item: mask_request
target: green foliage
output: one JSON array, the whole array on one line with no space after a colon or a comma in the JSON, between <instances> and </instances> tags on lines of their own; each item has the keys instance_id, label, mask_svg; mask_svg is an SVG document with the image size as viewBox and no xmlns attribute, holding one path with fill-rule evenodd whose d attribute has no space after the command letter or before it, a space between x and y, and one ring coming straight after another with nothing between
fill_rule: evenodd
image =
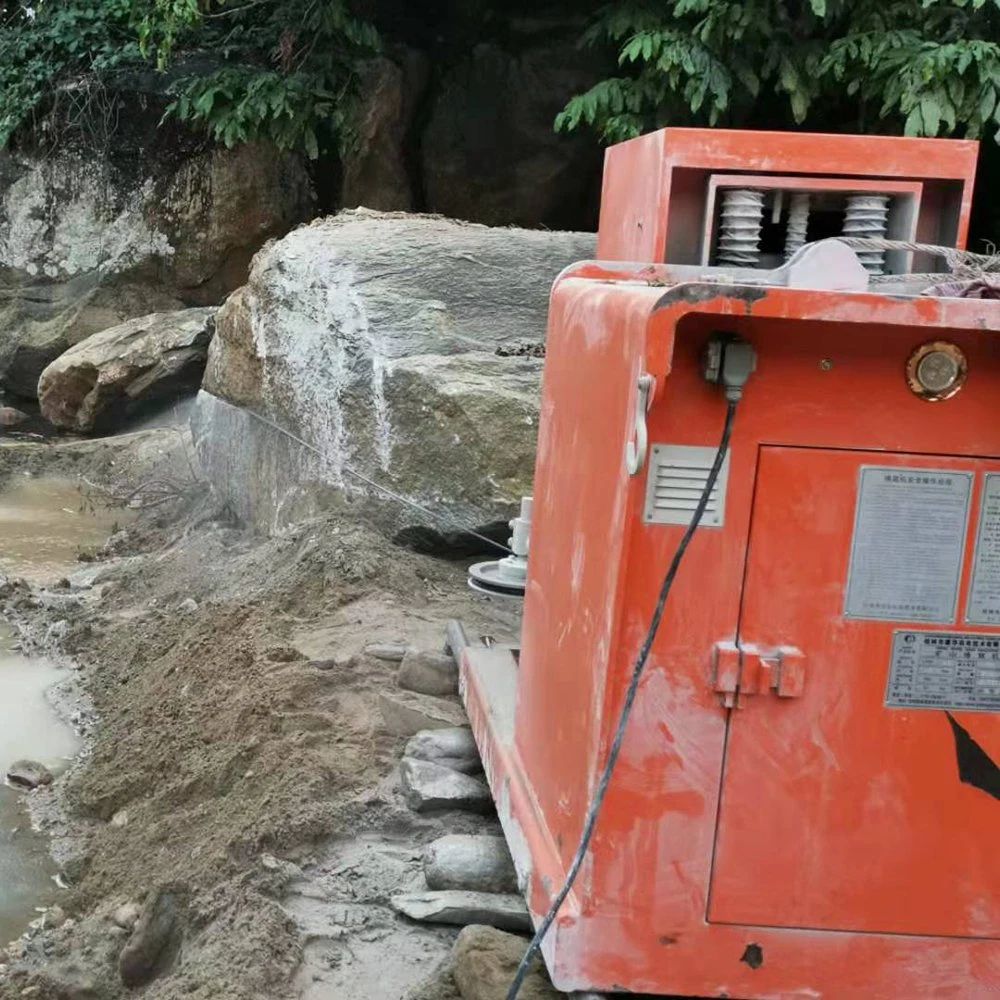
<instances>
[{"instance_id":1,"label":"green foliage","mask_svg":"<svg viewBox=\"0 0 1000 1000\"><path fill-rule=\"evenodd\" d=\"M193 12L197 0L155 0L168 10L170 19L144 26L144 44L154 45L158 61L168 59L178 25L189 30L199 24L202 44L208 43L221 58L221 66L207 75L185 78L174 87L175 97L167 112L184 121L205 124L214 138L229 146L254 139L265 138L283 149L299 149L315 159L322 150L345 145L350 139L351 98L358 61L378 50L379 40L374 27L353 16L344 0L227 0Z\"/></svg>"},{"instance_id":2,"label":"green foliage","mask_svg":"<svg viewBox=\"0 0 1000 1000\"><path fill-rule=\"evenodd\" d=\"M665 124L812 124L825 128L877 129L929 136L958 133L975 138L1000 123L1000 41L1000 0L673 0L627 0L602 9L583 41L589 46L613 45L622 73L573 98L556 120L557 129L573 130L584 124L595 127L606 141L618 141Z\"/></svg>"},{"instance_id":3,"label":"green foliage","mask_svg":"<svg viewBox=\"0 0 1000 1000\"><path fill-rule=\"evenodd\" d=\"M344 145L350 135L351 101L358 62L378 49L379 40L374 28L351 13L348 0L32 0L31 4L0 0L0 148L54 94L61 83L70 79L103 80L116 71L143 65L165 70L182 55L196 54L206 70L177 79L167 114L206 130L227 146L264 138L287 150L297 149L314 158L324 149Z\"/></svg>"},{"instance_id":4,"label":"green foliage","mask_svg":"<svg viewBox=\"0 0 1000 1000\"><path fill-rule=\"evenodd\" d=\"M106 74L139 58L139 51L132 25L133 4L128 0L104 0L100 2L60 2L56 0L40 0L29 9L17 3L0 5L0 148L6 145L12 134L36 109L61 79L82 71Z\"/></svg>"}]
</instances>

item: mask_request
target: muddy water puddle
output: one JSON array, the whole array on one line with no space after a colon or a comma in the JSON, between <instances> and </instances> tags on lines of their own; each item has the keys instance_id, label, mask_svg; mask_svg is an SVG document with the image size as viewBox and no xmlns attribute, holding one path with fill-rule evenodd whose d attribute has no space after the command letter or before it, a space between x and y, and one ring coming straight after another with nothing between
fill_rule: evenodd
<instances>
[{"instance_id":1,"label":"muddy water puddle","mask_svg":"<svg viewBox=\"0 0 1000 1000\"><path fill-rule=\"evenodd\" d=\"M104 505L91 491L72 479L51 477L17 477L6 482L0 490L0 574L23 577L33 583L53 583L74 568L79 550L100 547L120 525L131 519L129 512Z\"/></svg>"},{"instance_id":2,"label":"muddy water puddle","mask_svg":"<svg viewBox=\"0 0 1000 1000\"><path fill-rule=\"evenodd\" d=\"M21 577L34 584L52 584L79 567L76 558L81 549L100 547L123 519L122 512L97 503L72 479L14 477L0 487L0 574ZM67 676L67 672L44 658L24 656L17 651L13 631L0 620L0 777L18 759L38 760L56 775L66 768L79 747L75 733L58 716L47 698L52 688ZM58 892L54 879L56 872L45 837L33 831L27 808L27 794L0 782L0 946L21 934L36 914L36 907L52 903Z\"/></svg>"},{"instance_id":3,"label":"muddy water puddle","mask_svg":"<svg viewBox=\"0 0 1000 1000\"><path fill-rule=\"evenodd\" d=\"M65 768L78 747L76 736L68 726L61 722L48 702L46 692L67 674L44 659L28 658L11 652L9 637L7 643L0 643L0 765L4 770L14 761L26 758L39 761L56 775ZM45 838L32 830L27 810L25 793L0 783L0 946L23 932L28 922L37 915L34 907L52 902L56 889L54 878L56 872Z\"/></svg>"}]
</instances>

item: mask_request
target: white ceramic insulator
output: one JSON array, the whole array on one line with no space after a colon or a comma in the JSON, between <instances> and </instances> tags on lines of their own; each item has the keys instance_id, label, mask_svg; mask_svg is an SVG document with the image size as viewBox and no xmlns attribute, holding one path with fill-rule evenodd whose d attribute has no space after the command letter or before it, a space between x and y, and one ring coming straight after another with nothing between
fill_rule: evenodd
<instances>
[{"instance_id":1,"label":"white ceramic insulator","mask_svg":"<svg viewBox=\"0 0 1000 1000\"><path fill-rule=\"evenodd\" d=\"M719 264L752 267L758 265L760 258L759 247L764 208L764 192L746 189L729 189L724 192L719 231L717 258Z\"/></svg>"},{"instance_id":2,"label":"white ceramic insulator","mask_svg":"<svg viewBox=\"0 0 1000 1000\"><path fill-rule=\"evenodd\" d=\"M797 192L792 195L790 203L784 252L785 259L789 260L794 254L804 246L807 240L807 233L810 211L810 194L806 192Z\"/></svg>"},{"instance_id":3,"label":"white ceramic insulator","mask_svg":"<svg viewBox=\"0 0 1000 1000\"><path fill-rule=\"evenodd\" d=\"M889 195L858 194L847 197L843 235L848 237L864 239L885 239L887 232L889 204ZM880 275L884 273L885 251L876 249L857 249L855 254L869 273Z\"/></svg>"}]
</instances>

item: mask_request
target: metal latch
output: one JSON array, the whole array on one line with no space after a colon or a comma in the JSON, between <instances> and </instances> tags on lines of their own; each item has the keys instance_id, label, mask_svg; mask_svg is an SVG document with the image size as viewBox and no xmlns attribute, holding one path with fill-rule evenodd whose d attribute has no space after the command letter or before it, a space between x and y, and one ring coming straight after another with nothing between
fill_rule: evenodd
<instances>
[{"instance_id":1,"label":"metal latch","mask_svg":"<svg viewBox=\"0 0 1000 1000\"><path fill-rule=\"evenodd\" d=\"M764 650L752 644L740 646L732 642L717 642L713 650L714 690L721 694L725 707L740 707L740 696L774 693L780 698L794 698L803 696L805 683L805 657L796 647L784 646Z\"/></svg>"},{"instance_id":2,"label":"metal latch","mask_svg":"<svg viewBox=\"0 0 1000 1000\"><path fill-rule=\"evenodd\" d=\"M633 421L626 447L625 463L628 475L635 475L644 467L648 444L648 435L646 423L646 414L651 403L654 377L646 372L638 376Z\"/></svg>"}]
</instances>

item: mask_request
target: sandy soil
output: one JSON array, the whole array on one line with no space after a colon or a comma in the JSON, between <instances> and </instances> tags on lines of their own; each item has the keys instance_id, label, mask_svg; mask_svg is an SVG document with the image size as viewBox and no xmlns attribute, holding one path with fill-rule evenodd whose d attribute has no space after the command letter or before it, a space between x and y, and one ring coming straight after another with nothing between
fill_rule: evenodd
<instances>
[{"instance_id":1,"label":"sandy soil","mask_svg":"<svg viewBox=\"0 0 1000 1000\"><path fill-rule=\"evenodd\" d=\"M144 513L98 552L89 552L67 584L46 590L11 580L1 586L2 610L33 643L75 663L94 710L73 716L89 748L52 790L33 794L33 812L49 831L69 887L60 903L70 919L13 944L0 974L0 998L102 1000L132 995L119 976L118 959L127 935L111 918L124 905L166 890L177 915L165 961L141 994L148 999L303 997L307 1000L394 1000L405 996L439 964L453 940L452 931L414 926L393 915L387 900L396 889L420 882L420 848L441 833L495 829L495 820L456 815L420 819L402 801L395 772L405 739L386 729L378 705L379 693L395 687L395 665L364 654L366 645L383 641L440 649L447 619L460 616L474 632L511 640L517 632L513 605L485 601L466 589L464 566L405 553L362 525L334 518L302 525L278 538L254 538L233 522L196 481L180 433L161 429L111 442L0 448L0 478L23 471L82 475L94 484L112 484L119 496L154 478L174 483L177 496ZM334 669L318 670L314 659L336 659ZM419 996L452 996L446 984Z\"/></svg>"}]
</instances>

